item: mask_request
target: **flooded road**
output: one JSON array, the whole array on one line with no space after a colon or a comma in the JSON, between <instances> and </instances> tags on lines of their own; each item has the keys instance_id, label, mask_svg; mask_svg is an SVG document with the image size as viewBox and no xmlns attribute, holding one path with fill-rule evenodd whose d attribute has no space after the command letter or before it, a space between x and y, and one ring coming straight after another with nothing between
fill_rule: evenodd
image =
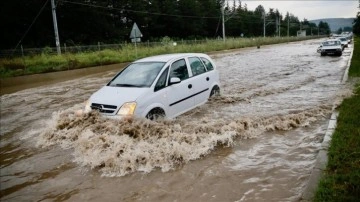
<instances>
[{"instance_id":1,"label":"flooded road","mask_svg":"<svg viewBox=\"0 0 360 202\"><path fill-rule=\"evenodd\" d=\"M346 49L341 57L320 57L316 50L321 40L306 41L225 52L212 55L219 69L222 86L222 95L174 120L153 122L141 119L115 120L107 120L95 113L76 117L76 112L84 107L84 103L91 94L108 82L117 71L109 71L50 85L25 90L1 96L1 140L0 144L1 180L1 201L207 201L299 201L307 183L327 127L333 106L351 93L351 87L341 84L353 45Z\"/></svg>"}]
</instances>

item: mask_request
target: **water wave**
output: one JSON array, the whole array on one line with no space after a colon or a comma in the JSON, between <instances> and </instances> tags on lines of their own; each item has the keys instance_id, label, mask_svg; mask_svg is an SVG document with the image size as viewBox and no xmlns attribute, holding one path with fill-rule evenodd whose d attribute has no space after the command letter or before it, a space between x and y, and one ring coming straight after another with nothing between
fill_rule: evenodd
<instances>
[{"instance_id":1,"label":"water wave","mask_svg":"<svg viewBox=\"0 0 360 202\"><path fill-rule=\"evenodd\" d=\"M245 138L255 138L265 131L284 130L290 130L297 127L306 126L320 118L326 117L330 110L328 106L315 108L283 115L268 117L243 117L233 120L214 119L180 118L174 120L150 121L145 119L131 118L118 120L106 118L95 112L81 114L74 108L54 113L52 119L50 119L45 130L41 134L38 142L38 146L45 147L59 145L65 149L74 149L74 161L84 167L98 170L105 176L123 176L138 171L148 173L155 169L161 169L164 173L190 161L202 158L218 147L231 147L237 139Z\"/></svg>"}]
</instances>

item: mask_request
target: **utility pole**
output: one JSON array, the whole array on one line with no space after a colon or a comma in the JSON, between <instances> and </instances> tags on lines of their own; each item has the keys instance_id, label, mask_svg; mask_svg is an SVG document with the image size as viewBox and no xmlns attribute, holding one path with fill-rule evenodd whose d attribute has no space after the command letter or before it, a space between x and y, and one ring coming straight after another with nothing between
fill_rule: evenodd
<instances>
[{"instance_id":1,"label":"utility pole","mask_svg":"<svg viewBox=\"0 0 360 202\"><path fill-rule=\"evenodd\" d=\"M289 20L290 16L288 14L288 21L287 34L288 38L289 36L289 23L290 25Z\"/></svg>"},{"instance_id":2,"label":"utility pole","mask_svg":"<svg viewBox=\"0 0 360 202\"><path fill-rule=\"evenodd\" d=\"M224 8L225 10L224 6L226 5L222 6L221 10L222 12L222 26L223 40L225 43L226 39L225 36L226 38L225 33L225 25L224 12Z\"/></svg>"},{"instance_id":3,"label":"utility pole","mask_svg":"<svg viewBox=\"0 0 360 202\"><path fill-rule=\"evenodd\" d=\"M51 0L52 12L53 22L54 26L55 38L57 50L58 55L61 55L60 43L58 31L57 22L56 13L56 9L55 5L54 0Z\"/></svg>"},{"instance_id":4,"label":"utility pole","mask_svg":"<svg viewBox=\"0 0 360 202\"><path fill-rule=\"evenodd\" d=\"M279 35L279 32L278 27L279 29L278 22L278 16L276 16L275 23L276 31L276 35Z\"/></svg>"},{"instance_id":5,"label":"utility pole","mask_svg":"<svg viewBox=\"0 0 360 202\"><path fill-rule=\"evenodd\" d=\"M279 38L281 35L281 20L280 15L278 19L279 21L278 26L279 26L278 30L279 28Z\"/></svg>"},{"instance_id":6,"label":"utility pole","mask_svg":"<svg viewBox=\"0 0 360 202\"><path fill-rule=\"evenodd\" d=\"M263 15L264 20L263 31L264 37L266 37L266 16L265 18L266 15L264 10Z\"/></svg>"}]
</instances>

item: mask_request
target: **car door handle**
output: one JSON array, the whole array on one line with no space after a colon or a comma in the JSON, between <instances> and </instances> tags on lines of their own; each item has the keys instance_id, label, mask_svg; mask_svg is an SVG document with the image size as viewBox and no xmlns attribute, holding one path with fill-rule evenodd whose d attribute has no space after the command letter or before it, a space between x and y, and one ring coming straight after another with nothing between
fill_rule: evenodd
<instances>
[{"instance_id":1,"label":"car door handle","mask_svg":"<svg viewBox=\"0 0 360 202\"><path fill-rule=\"evenodd\" d=\"M209 77L206 77L206 80L209 81Z\"/></svg>"},{"instance_id":2,"label":"car door handle","mask_svg":"<svg viewBox=\"0 0 360 202\"><path fill-rule=\"evenodd\" d=\"M188 87L190 90L192 88L192 84L189 84Z\"/></svg>"}]
</instances>

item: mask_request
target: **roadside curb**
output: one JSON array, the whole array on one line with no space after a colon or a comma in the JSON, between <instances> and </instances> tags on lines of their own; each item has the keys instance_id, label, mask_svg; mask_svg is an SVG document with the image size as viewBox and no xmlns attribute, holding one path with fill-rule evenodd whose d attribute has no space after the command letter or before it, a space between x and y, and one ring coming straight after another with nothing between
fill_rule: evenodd
<instances>
[{"instance_id":1,"label":"roadside curb","mask_svg":"<svg viewBox=\"0 0 360 202\"><path fill-rule=\"evenodd\" d=\"M347 64L347 67L344 74L342 78L341 84L345 84L345 82L346 82L348 78L348 74L351 63L351 60L353 56L353 50L354 50L353 48L350 54L350 58Z\"/></svg>"},{"instance_id":2,"label":"roadside curb","mask_svg":"<svg viewBox=\"0 0 360 202\"><path fill-rule=\"evenodd\" d=\"M313 199L320 180L323 175L323 172L326 168L328 161L328 157L327 153L329 148L332 137L332 133L333 134L336 127L338 112L334 110L329 121L328 127L325 134L322 144L321 144L319 152L316 159L315 165L311 173L310 178L304 192L303 193L300 201L304 202L308 201L312 201L312 199Z\"/></svg>"},{"instance_id":3,"label":"roadside curb","mask_svg":"<svg viewBox=\"0 0 360 202\"><path fill-rule=\"evenodd\" d=\"M323 175L323 172L326 168L328 161L328 150L331 142L332 136L335 130L337 122L337 118L339 114L336 110L336 106L334 105L333 105L331 118L330 118L326 132L318 154L316 159L314 168L311 172L308 183L300 199L301 202L304 202L313 201L318 184L320 180ZM349 60L347 63L346 69L342 78L341 83L341 84L345 84L348 78L348 74L351 63L351 61L353 54L353 49L352 49Z\"/></svg>"}]
</instances>

